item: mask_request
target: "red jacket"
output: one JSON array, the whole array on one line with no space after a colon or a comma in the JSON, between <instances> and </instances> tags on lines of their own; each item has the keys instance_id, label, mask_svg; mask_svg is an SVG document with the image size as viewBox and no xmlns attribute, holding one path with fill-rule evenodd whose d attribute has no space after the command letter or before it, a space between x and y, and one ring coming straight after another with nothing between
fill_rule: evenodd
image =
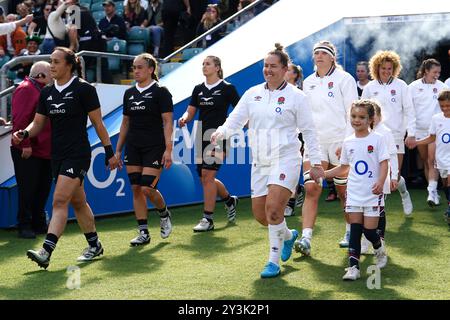
<instances>
[{"instance_id":1,"label":"red jacket","mask_svg":"<svg viewBox=\"0 0 450 320\"><path fill-rule=\"evenodd\" d=\"M37 108L39 102L40 92L44 85L36 81L26 77L24 81L16 88L12 96L12 120L13 128L12 132L16 132L17 130L24 129L33 121ZM18 145L12 143L12 146L21 150L26 147L32 147L32 156L40 158L49 159L51 158L51 130L50 121L47 122L43 130L35 137L30 139L26 139Z\"/></svg>"}]
</instances>

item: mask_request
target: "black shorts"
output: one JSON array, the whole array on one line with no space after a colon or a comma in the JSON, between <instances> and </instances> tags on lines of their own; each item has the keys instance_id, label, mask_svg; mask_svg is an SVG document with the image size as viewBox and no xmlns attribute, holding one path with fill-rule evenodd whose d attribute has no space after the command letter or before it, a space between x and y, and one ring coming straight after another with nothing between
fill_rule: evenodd
<instances>
[{"instance_id":1,"label":"black shorts","mask_svg":"<svg viewBox=\"0 0 450 320\"><path fill-rule=\"evenodd\" d=\"M56 183L59 175L63 175L69 177L73 179L78 178L80 179L80 186L86 174L90 167L91 159L87 158L88 159L72 159L56 160L52 160L51 164L52 166L52 175Z\"/></svg>"},{"instance_id":2,"label":"black shorts","mask_svg":"<svg viewBox=\"0 0 450 320\"><path fill-rule=\"evenodd\" d=\"M227 141L223 140L224 141L220 141L219 148L215 148L208 142L203 142L202 145L201 163L197 163L197 171L200 177L202 176L201 173L202 169L218 171L223 163L226 156ZM200 162L200 155L198 155L198 162Z\"/></svg>"},{"instance_id":3,"label":"black shorts","mask_svg":"<svg viewBox=\"0 0 450 320\"><path fill-rule=\"evenodd\" d=\"M125 149L124 164L128 166L137 166L153 168L158 169L162 168L161 160L162 162L162 157L165 151L165 145L154 146L148 147L137 147L130 144L126 144Z\"/></svg>"}]
</instances>

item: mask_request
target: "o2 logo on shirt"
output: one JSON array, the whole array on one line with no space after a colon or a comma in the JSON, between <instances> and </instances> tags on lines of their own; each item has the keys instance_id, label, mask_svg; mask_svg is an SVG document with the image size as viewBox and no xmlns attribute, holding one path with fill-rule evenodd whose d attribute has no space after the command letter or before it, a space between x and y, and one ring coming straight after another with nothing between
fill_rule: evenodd
<instances>
[{"instance_id":1,"label":"o2 logo on shirt","mask_svg":"<svg viewBox=\"0 0 450 320\"><path fill-rule=\"evenodd\" d=\"M334 98L334 93L330 91L329 93L328 91L328 95L330 98Z\"/></svg>"},{"instance_id":2,"label":"o2 logo on shirt","mask_svg":"<svg viewBox=\"0 0 450 320\"><path fill-rule=\"evenodd\" d=\"M282 110L281 107L276 107L275 110L276 113L280 115L282 114Z\"/></svg>"},{"instance_id":3,"label":"o2 logo on shirt","mask_svg":"<svg viewBox=\"0 0 450 320\"><path fill-rule=\"evenodd\" d=\"M367 173L370 175L367 177L372 178L373 176L373 172L368 170L369 168L367 162L364 161L364 160L360 160L355 163L355 172L359 175L364 175Z\"/></svg>"},{"instance_id":4,"label":"o2 logo on shirt","mask_svg":"<svg viewBox=\"0 0 450 320\"><path fill-rule=\"evenodd\" d=\"M448 144L450 141L450 134L448 133L444 133L441 138L441 140L444 144Z\"/></svg>"}]
</instances>

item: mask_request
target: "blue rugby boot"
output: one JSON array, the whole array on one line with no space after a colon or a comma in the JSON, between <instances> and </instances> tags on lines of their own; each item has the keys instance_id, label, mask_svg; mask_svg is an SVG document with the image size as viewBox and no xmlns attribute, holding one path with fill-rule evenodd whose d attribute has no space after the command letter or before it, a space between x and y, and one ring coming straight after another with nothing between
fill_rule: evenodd
<instances>
[{"instance_id":1,"label":"blue rugby boot","mask_svg":"<svg viewBox=\"0 0 450 320\"><path fill-rule=\"evenodd\" d=\"M270 278L277 277L280 273L280 267L277 265L271 262L268 262L265 266L263 270L260 275L262 279L263 278Z\"/></svg>"},{"instance_id":2,"label":"blue rugby boot","mask_svg":"<svg viewBox=\"0 0 450 320\"><path fill-rule=\"evenodd\" d=\"M292 232L292 236L291 239L287 240L284 241L281 255L281 259L284 263L285 262L291 257L292 251L295 241L298 237L299 234L297 230L293 229L290 231Z\"/></svg>"}]
</instances>

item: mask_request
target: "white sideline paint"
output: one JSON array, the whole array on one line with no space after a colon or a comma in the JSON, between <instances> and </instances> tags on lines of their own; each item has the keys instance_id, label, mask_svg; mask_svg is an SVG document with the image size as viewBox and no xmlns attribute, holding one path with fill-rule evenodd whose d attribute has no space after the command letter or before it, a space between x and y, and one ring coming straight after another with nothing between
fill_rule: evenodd
<instances>
[{"instance_id":1,"label":"white sideline paint","mask_svg":"<svg viewBox=\"0 0 450 320\"><path fill-rule=\"evenodd\" d=\"M224 71L224 77L230 76L264 58L265 54L273 49L276 42L280 43L285 47L305 38L330 25L346 17L374 17L379 16L450 12L450 1L434 0L378 0L374 1L348 0L343 1L329 0L322 0L315 5L299 0L281 0L227 36L188 61L161 79L161 83L167 86L173 97L174 104L186 99L192 92L195 85L204 81L201 69L203 59L209 55L215 55L221 58Z\"/></svg>"}]
</instances>

